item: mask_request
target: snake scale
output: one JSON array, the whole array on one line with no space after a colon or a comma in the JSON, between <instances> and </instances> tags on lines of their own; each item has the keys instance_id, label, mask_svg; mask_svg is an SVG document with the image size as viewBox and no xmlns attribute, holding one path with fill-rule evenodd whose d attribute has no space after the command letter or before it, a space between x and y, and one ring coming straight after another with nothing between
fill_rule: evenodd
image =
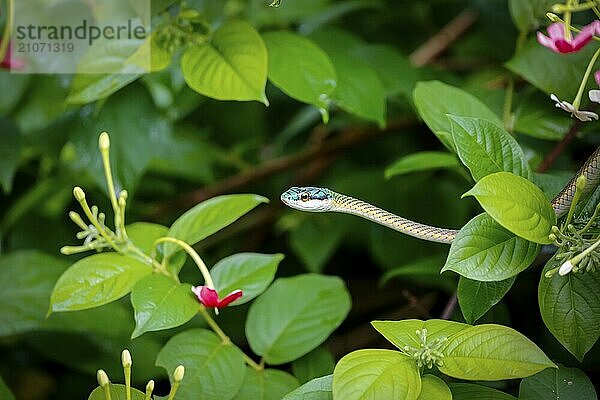
<instances>
[{"instance_id":1,"label":"snake scale","mask_svg":"<svg viewBox=\"0 0 600 400\"><path fill-rule=\"evenodd\" d=\"M406 219L361 200L325 188L313 187L292 187L281 195L281 200L289 207L303 211L316 212L337 212L351 214L359 216L408 235L429 241L451 244L459 231L431 226ZM586 179L586 184L583 192L584 196L590 193L600 182L600 147L598 147L576 174L551 202L553 208L558 218L564 215L568 211L574 196L577 178L583 175Z\"/></svg>"}]
</instances>

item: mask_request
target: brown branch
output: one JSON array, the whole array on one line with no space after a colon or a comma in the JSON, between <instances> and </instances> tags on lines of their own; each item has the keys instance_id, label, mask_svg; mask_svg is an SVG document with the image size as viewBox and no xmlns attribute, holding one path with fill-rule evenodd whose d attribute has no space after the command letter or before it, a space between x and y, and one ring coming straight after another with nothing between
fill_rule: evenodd
<instances>
[{"instance_id":1,"label":"brown branch","mask_svg":"<svg viewBox=\"0 0 600 400\"><path fill-rule=\"evenodd\" d=\"M440 314L440 319L442 319L449 320L453 313L458 303L457 295L457 291L454 291L450 298L449 299L441 315Z\"/></svg>"},{"instance_id":2,"label":"brown branch","mask_svg":"<svg viewBox=\"0 0 600 400\"><path fill-rule=\"evenodd\" d=\"M417 123L416 119L410 118L405 118L388 122L387 126L383 129L372 127L355 128L346 130L330 140L324 141L321 145L310 147L295 154L274 159L254 168L239 173L219 181L212 185L194 190L168 202L154 205L149 212L150 215L156 217L175 208L183 209L188 208L204 200L217 195L231 192L254 182L259 181L269 176L298 167L316 159L326 157L391 131L409 127Z\"/></svg>"},{"instance_id":3,"label":"brown branch","mask_svg":"<svg viewBox=\"0 0 600 400\"><path fill-rule=\"evenodd\" d=\"M430 38L410 55L410 60L413 65L418 66L422 66L431 62L436 57L443 52L477 20L477 13L471 9L466 9L459 14L454 18L435 35Z\"/></svg>"}]
</instances>

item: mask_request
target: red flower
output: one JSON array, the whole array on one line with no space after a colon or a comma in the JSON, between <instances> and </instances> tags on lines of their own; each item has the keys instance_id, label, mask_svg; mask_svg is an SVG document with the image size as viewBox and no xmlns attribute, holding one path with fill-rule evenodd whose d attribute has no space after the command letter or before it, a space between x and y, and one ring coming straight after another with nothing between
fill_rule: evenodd
<instances>
[{"instance_id":1,"label":"red flower","mask_svg":"<svg viewBox=\"0 0 600 400\"><path fill-rule=\"evenodd\" d=\"M193 286L192 291L197 297L200 302L206 307L211 308L222 308L226 307L231 303L241 297L244 293L240 290L236 290L230 293L221 299L219 298L216 290L205 286Z\"/></svg>"},{"instance_id":2,"label":"red flower","mask_svg":"<svg viewBox=\"0 0 600 400\"><path fill-rule=\"evenodd\" d=\"M24 68L26 64L23 60L19 59L13 58L12 53L12 43L9 43L6 53L4 57L0 62L0 68L11 70L20 70Z\"/></svg>"},{"instance_id":3,"label":"red flower","mask_svg":"<svg viewBox=\"0 0 600 400\"><path fill-rule=\"evenodd\" d=\"M581 32L571 39L566 39L565 34L565 28L563 23L554 23L548 26L547 31L549 36L546 36L540 32L537 33L537 39L540 44L558 53L569 53L578 51L591 41L593 36L598 29L598 21L595 21L582 28Z\"/></svg>"}]
</instances>

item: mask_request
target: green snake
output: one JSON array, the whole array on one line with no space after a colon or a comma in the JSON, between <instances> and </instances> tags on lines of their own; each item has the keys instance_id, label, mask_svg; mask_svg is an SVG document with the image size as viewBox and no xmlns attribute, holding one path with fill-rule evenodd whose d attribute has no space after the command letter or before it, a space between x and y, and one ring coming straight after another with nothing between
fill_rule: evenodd
<instances>
[{"instance_id":1,"label":"green snake","mask_svg":"<svg viewBox=\"0 0 600 400\"><path fill-rule=\"evenodd\" d=\"M282 202L292 208L303 211L316 212L338 212L356 215L405 234L429 241L451 244L460 231L431 226L406 219L361 200L325 188L313 187L292 187L281 195ZM600 182L600 147L598 147L577 173L551 202L553 208L558 218L564 215L569 209L574 196L577 178L582 175L586 177L586 182L582 195L588 195Z\"/></svg>"}]
</instances>

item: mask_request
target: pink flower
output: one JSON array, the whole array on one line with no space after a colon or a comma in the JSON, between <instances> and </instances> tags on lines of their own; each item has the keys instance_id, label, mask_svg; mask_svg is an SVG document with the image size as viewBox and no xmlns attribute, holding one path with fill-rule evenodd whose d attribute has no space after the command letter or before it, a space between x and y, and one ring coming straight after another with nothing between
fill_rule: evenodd
<instances>
[{"instance_id":1,"label":"pink flower","mask_svg":"<svg viewBox=\"0 0 600 400\"><path fill-rule=\"evenodd\" d=\"M563 23L554 23L548 26L547 30L549 37L539 32L537 34L537 39L540 44L558 53L569 53L578 51L591 41L593 36L598 29L598 21L595 21L582 28L581 32L571 39L565 39L565 28Z\"/></svg>"},{"instance_id":2,"label":"pink flower","mask_svg":"<svg viewBox=\"0 0 600 400\"><path fill-rule=\"evenodd\" d=\"M192 291L197 297L200 302L206 307L211 308L222 308L226 307L231 303L241 297L244 293L240 290L236 290L230 293L221 299L219 298L216 290L205 286L193 286Z\"/></svg>"},{"instance_id":3,"label":"pink flower","mask_svg":"<svg viewBox=\"0 0 600 400\"><path fill-rule=\"evenodd\" d=\"M24 61L20 59L13 58L12 53L12 43L10 43L8 48L4 57L0 62L0 68L11 70L19 70L23 69L26 65ZM1 40L0 43L1 45Z\"/></svg>"}]
</instances>

